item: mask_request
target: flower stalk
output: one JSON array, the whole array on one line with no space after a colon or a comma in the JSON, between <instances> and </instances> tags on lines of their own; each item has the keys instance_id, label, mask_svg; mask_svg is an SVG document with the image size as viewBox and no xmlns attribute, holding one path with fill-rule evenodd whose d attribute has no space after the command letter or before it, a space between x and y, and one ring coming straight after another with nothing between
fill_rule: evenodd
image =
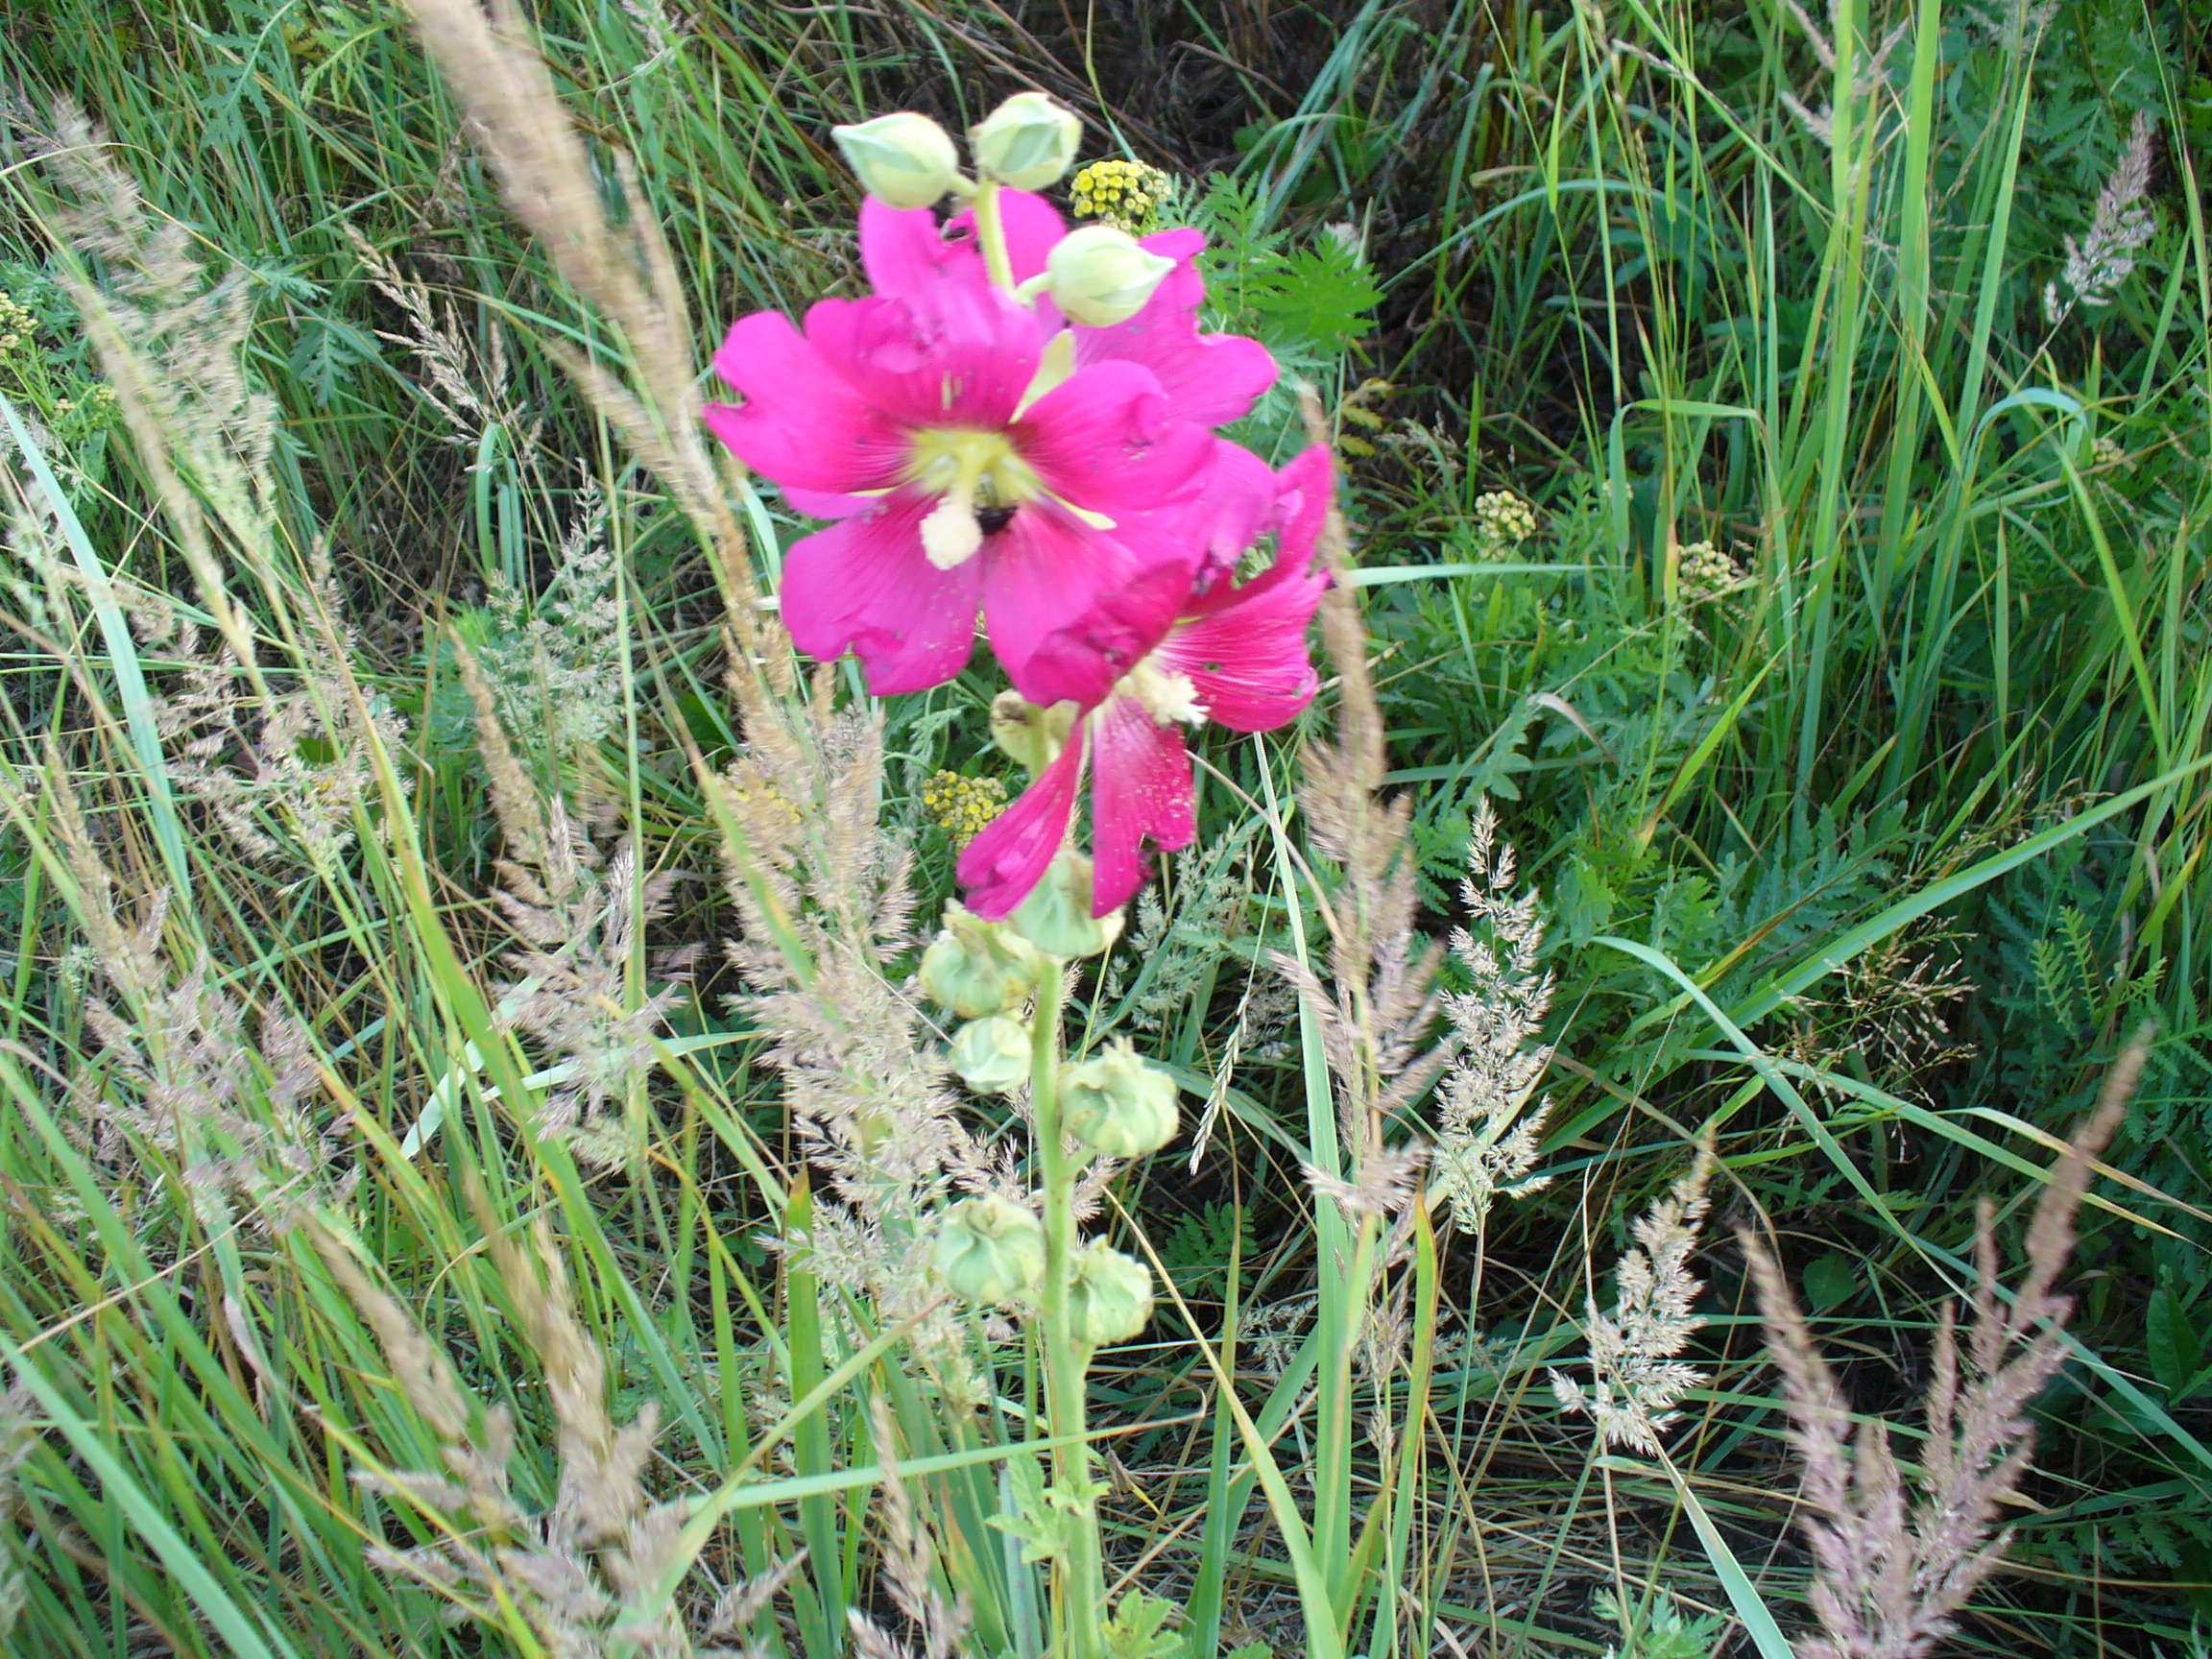
<instances>
[{"instance_id":1,"label":"flower stalk","mask_svg":"<svg viewBox=\"0 0 2212 1659\"><path fill-rule=\"evenodd\" d=\"M1045 1203L1046 1266L1041 1320L1046 1362L1047 1406L1052 1435L1064 1442L1053 1453L1054 1495L1072 1516L1058 1604L1059 1650L1079 1659L1096 1659L1103 1622L1104 1588L1094 1490L1089 1477L1089 1452L1081 1438L1086 1431L1086 1375L1092 1348L1073 1325L1070 1302L1077 1240L1074 1190L1081 1163L1068 1155L1060 1110L1061 1026L1064 971L1059 961L1047 958L1039 978L1032 1036L1031 1109Z\"/></svg>"},{"instance_id":2,"label":"flower stalk","mask_svg":"<svg viewBox=\"0 0 2212 1659\"><path fill-rule=\"evenodd\" d=\"M985 177L978 180L971 204L987 274L994 287L1011 293L1016 287L999 199L1001 187L995 180Z\"/></svg>"}]
</instances>

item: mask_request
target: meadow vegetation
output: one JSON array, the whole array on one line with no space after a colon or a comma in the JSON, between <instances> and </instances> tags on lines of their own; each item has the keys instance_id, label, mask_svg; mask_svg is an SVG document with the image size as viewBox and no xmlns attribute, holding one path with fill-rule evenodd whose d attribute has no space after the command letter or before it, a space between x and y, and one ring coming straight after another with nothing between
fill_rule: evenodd
<instances>
[{"instance_id":1,"label":"meadow vegetation","mask_svg":"<svg viewBox=\"0 0 2212 1659\"><path fill-rule=\"evenodd\" d=\"M828 0L812 7L606 0L0 0L0 1646L22 1654L1175 1656L2202 1654L2212 1600L2212 261L2197 163L2212 151L2212 29L2190 0ZM1198 836L1153 870L1114 942L1020 967L1034 1052L1142 1057L1180 1095L1165 1149L1064 1169L1051 1069L982 1077L923 962L967 844L1026 783L985 665L898 698L790 650L775 600L805 514L707 435L708 360L733 318L865 291L837 124L913 108L958 132L1032 87L1084 116L1082 204L1206 231L1207 326L1262 341L1281 378L1229 435L1278 467L1319 439L1339 463L1314 702L1289 728L1195 733ZM1042 1185L1049 1213L1142 1267L1151 1316L1066 1372L1065 1309L953 1294L938 1240L952 1203L1021 1205Z\"/></svg>"}]
</instances>

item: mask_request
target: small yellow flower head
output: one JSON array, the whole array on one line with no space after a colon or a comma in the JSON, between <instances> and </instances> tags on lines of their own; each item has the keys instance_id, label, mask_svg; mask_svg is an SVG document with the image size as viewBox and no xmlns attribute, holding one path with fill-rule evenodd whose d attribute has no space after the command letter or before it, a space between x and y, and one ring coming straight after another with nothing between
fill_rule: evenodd
<instances>
[{"instance_id":1,"label":"small yellow flower head","mask_svg":"<svg viewBox=\"0 0 2212 1659\"><path fill-rule=\"evenodd\" d=\"M929 819L947 831L955 847L963 847L1003 811L1007 803L1004 781L993 777L970 778L949 770L940 770L925 783L922 793L923 807Z\"/></svg>"},{"instance_id":2,"label":"small yellow flower head","mask_svg":"<svg viewBox=\"0 0 2212 1659\"><path fill-rule=\"evenodd\" d=\"M1510 491L1487 492L1477 498L1474 509L1476 540L1484 558L1501 559L1536 533L1536 521L1533 508Z\"/></svg>"},{"instance_id":3,"label":"small yellow flower head","mask_svg":"<svg viewBox=\"0 0 2212 1659\"><path fill-rule=\"evenodd\" d=\"M2130 469L2128 453L2117 440L2107 434L2095 438L2093 448L2093 459L2096 466L2106 469Z\"/></svg>"},{"instance_id":4,"label":"small yellow flower head","mask_svg":"<svg viewBox=\"0 0 2212 1659\"><path fill-rule=\"evenodd\" d=\"M1677 569L1678 589L1686 602L1695 604L1720 597L1741 584L1744 574L1741 566L1708 539L1684 546L1678 555Z\"/></svg>"},{"instance_id":5,"label":"small yellow flower head","mask_svg":"<svg viewBox=\"0 0 2212 1659\"><path fill-rule=\"evenodd\" d=\"M1175 181L1166 172L1140 162L1115 159L1096 161L1081 169L1070 181L1070 204L1078 219L1095 219L1133 235L1142 235L1156 228L1159 209L1172 193Z\"/></svg>"}]
</instances>

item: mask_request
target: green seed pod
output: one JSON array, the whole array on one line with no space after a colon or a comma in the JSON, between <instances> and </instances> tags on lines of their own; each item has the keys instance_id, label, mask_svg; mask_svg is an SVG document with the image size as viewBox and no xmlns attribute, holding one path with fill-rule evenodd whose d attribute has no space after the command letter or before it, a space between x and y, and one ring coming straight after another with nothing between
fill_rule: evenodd
<instances>
[{"instance_id":1,"label":"green seed pod","mask_svg":"<svg viewBox=\"0 0 2212 1659\"><path fill-rule=\"evenodd\" d=\"M1071 163L1080 140L1081 119L1043 92L1030 91L1010 96L970 133L971 152L978 169L1003 185L1026 191L1042 190L1060 180Z\"/></svg>"},{"instance_id":2,"label":"green seed pod","mask_svg":"<svg viewBox=\"0 0 2212 1659\"><path fill-rule=\"evenodd\" d=\"M1142 1264L1098 1241L1079 1248L1072 1262L1074 1271L1069 1293L1069 1312L1078 1339L1094 1348L1128 1340L1139 1334L1149 1321L1154 1304L1149 1272Z\"/></svg>"},{"instance_id":3,"label":"green seed pod","mask_svg":"<svg viewBox=\"0 0 2212 1659\"><path fill-rule=\"evenodd\" d=\"M1096 1152L1112 1158L1136 1158L1160 1149L1174 1138L1178 1124L1178 1086L1169 1075L1143 1061L1125 1039L1117 1041L1097 1058L1063 1069L1061 1080L1062 1121L1070 1133Z\"/></svg>"},{"instance_id":4,"label":"green seed pod","mask_svg":"<svg viewBox=\"0 0 2212 1659\"><path fill-rule=\"evenodd\" d=\"M996 1195L961 1201L945 1211L933 1249L933 1262L937 1275L953 1292L971 1303L992 1305L1004 1304L1034 1289L1042 1282L1046 1264L1046 1239L1039 1219L1025 1207Z\"/></svg>"},{"instance_id":5,"label":"green seed pod","mask_svg":"<svg viewBox=\"0 0 2212 1659\"><path fill-rule=\"evenodd\" d=\"M1104 918L1093 918L1093 866L1091 858L1068 849L1056 854L1043 878L1009 919L1013 927L1046 956L1067 960L1098 953L1109 948L1121 930L1121 916L1118 910Z\"/></svg>"},{"instance_id":6,"label":"green seed pod","mask_svg":"<svg viewBox=\"0 0 2212 1659\"><path fill-rule=\"evenodd\" d=\"M1034 990L1041 965L1034 946L1005 926L981 921L954 902L944 912L944 928L924 953L919 974L924 993L963 1020L978 1020L1019 1009Z\"/></svg>"},{"instance_id":7,"label":"green seed pod","mask_svg":"<svg viewBox=\"0 0 2212 1659\"><path fill-rule=\"evenodd\" d=\"M983 1093L1008 1093L1029 1078L1031 1064L1031 1046L1028 1029L1019 1021L1001 1014L971 1022L956 1031L951 1044L951 1066L970 1087Z\"/></svg>"},{"instance_id":8,"label":"green seed pod","mask_svg":"<svg viewBox=\"0 0 2212 1659\"><path fill-rule=\"evenodd\" d=\"M899 111L862 123L833 127L832 136L868 193L895 208L911 209L931 206L952 189L959 176L957 153L951 138L935 121L918 112Z\"/></svg>"},{"instance_id":9,"label":"green seed pod","mask_svg":"<svg viewBox=\"0 0 2212 1659\"><path fill-rule=\"evenodd\" d=\"M1090 225L1074 229L1053 246L1046 258L1051 294L1060 310L1075 323L1093 326L1108 326L1128 321L1143 308L1166 275L1173 271L1175 262L1145 250L1122 229L1103 225Z\"/></svg>"}]
</instances>

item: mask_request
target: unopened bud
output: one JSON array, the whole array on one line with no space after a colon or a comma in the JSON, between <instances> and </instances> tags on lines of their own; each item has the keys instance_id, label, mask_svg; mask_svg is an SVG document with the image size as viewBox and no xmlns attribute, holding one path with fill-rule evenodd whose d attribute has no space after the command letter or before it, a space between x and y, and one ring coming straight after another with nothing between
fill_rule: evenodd
<instances>
[{"instance_id":1,"label":"unopened bud","mask_svg":"<svg viewBox=\"0 0 2212 1659\"><path fill-rule=\"evenodd\" d=\"M1040 91L1013 94L970 132L971 148L977 169L1001 183L1020 190L1042 190L1060 180L1072 161L1080 139L1081 121L1073 112Z\"/></svg>"},{"instance_id":2,"label":"unopened bud","mask_svg":"<svg viewBox=\"0 0 2212 1659\"><path fill-rule=\"evenodd\" d=\"M993 1194L957 1203L945 1212L934 1245L932 1262L938 1276L954 1293L973 1304L1002 1305L1031 1291L1042 1282L1046 1265L1046 1240L1040 1221L1026 1207Z\"/></svg>"},{"instance_id":3,"label":"unopened bud","mask_svg":"<svg viewBox=\"0 0 2212 1659\"><path fill-rule=\"evenodd\" d=\"M1046 257L1051 296L1061 311L1073 322L1090 326L1108 326L1130 320L1143 308L1166 276L1174 270L1174 261L1147 251L1124 231L1105 225L1089 225L1070 232L1054 245Z\"/></svg>"},{"instance_id":4,"label":"unopened bud","mask_svg":"<svg viewBox=\"0 0 2212 1659\"><path fill-rule=\"evenodd\" d=\"M997 694L990 709L989 724L994 744L1035 776L1042 773L1061 752L1072 731L1076 710L1074 704L1065 702L1046 709L1028 702L1010 687Z\"/></svg>"},{"instance_id":5,"label":"unopened bud","mask_svg":"<svg viewBox=\"0 0 2212 1659\"><path fill-rule=\"evenodd\" d=\"M1044 877L1009 919L1013 927L1046 956L1067 960L1095 954L1107 950L1121 931L1121 916L1118 909L1104 918L1093 917L1094 882L1092 859L1066 848L1054 856Z\"/></svg>"},{"instance_id":6,"label":"unopened bud","mask_svg":"<svg viewBox=\"0 0 2212 1659\"><path fill-rule=\"evenodd\" d=\"M925 952L918 974L924 993L963 1020L975 1020L1019 1009L1034 989L1041 965L1034 946L1003 925L983 922L954 902L944 912L944 928Z\"/></svg>"},{"instance_id":7,"label":"unopened bud","mask_svg":"<svg viewBox=\"0 0 2212 1659\"><path fill-rule=\"evenodd\" d=\"M1125 1039L1117 1041L1100 1056L1064 1070L1061 1082L1062 1123L1078 1141L1106 1157L1128 1159L1157 1151L1174 1138L1178 1124L1178 1088L1172 1077L1142 1060Z\"/></svg>"},{"instance_id":8,"label":"unopened bud","mask_svg":"<svg viewBox=\"0 0 2212 1659\"><path fill-rule=\"evenodd\" d=\"M958 156L952 139L935 121L915 111L899 111L857 124L833 127L832 136L868 193L896 209L930 207L952 189L958 179Z\"/></svg>"},{"instance_id":9,"label":"unopened bud","mask_svg":"<svg viewBox=\"0 0 2212 1659\"><path fill-rule=\"evenodd\" d=\"M1028 1078L1032 1062L1029 1031L1022 1022L1000 1014L968 1022L953 1035L950 1057L952 1068L971 1088L982 1093L1008 1093Z\"/></svg>"},{"instance_id":10,"label":"unopened bud","mask_svg":"<svg viewBox=\"0 0 2212 1659\"><path fill-rule=\"evenodd\" d=\"M1139 1334L1149 1321L1154 1304L1150 1276L1144 1265L1098 1241L1078 1249L1072 1261L1073 1276L1069 1287L1069 1316L1079 1340L1093 1348L1128 1340Z\"/></svg>"}]
</instances>

